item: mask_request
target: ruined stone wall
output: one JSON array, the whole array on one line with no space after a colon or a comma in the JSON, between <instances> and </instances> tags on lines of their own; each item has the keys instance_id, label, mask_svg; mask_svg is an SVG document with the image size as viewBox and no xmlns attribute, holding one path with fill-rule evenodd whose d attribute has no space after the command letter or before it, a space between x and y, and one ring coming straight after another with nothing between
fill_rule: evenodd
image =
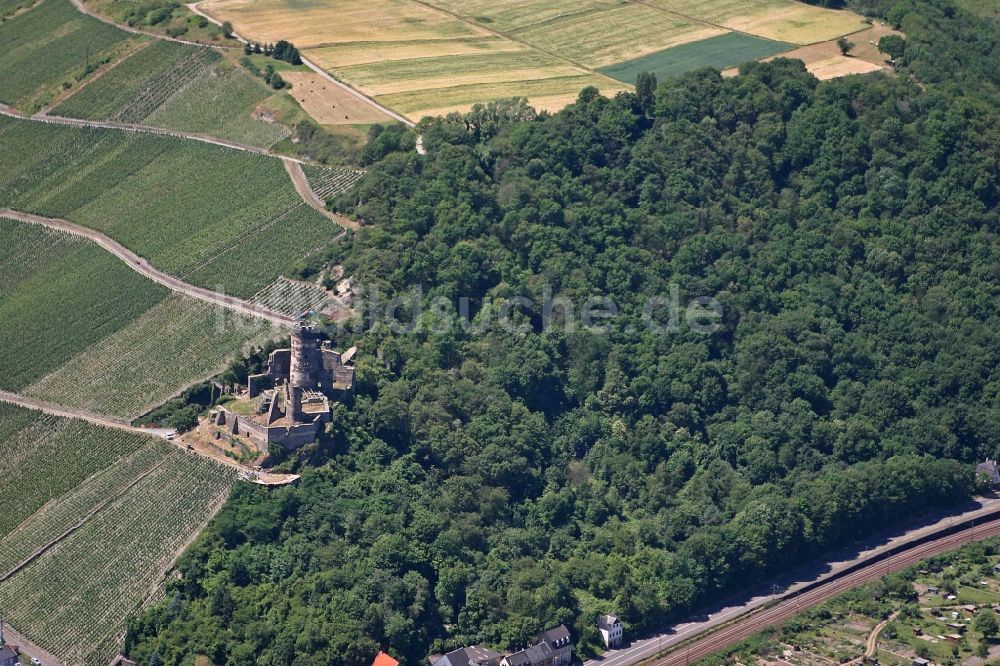
<instances>
[{"instance_id":1,"label":"ruined stone wall","mask_svg":"<svg viewBox=\"0 0 1000 666\"><path fill-rule=\"evenodd\" d=\"M286 348L274 350L269 356L268 367L268 374L271 375L274 381L281 380L287 380L290 373L290 363L291 349Z\"/></svg>"}]
</instances>

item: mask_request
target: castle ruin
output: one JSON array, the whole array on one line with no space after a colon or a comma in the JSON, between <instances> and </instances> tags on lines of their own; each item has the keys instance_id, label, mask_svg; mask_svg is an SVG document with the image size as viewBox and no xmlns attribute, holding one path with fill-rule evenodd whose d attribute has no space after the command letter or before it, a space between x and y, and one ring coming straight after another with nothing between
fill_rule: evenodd
<instances>
[{"instance_id":1,"label":"castle ruin","mask_svg":"<svg viewBox=\"0 0 1000 666\"><path fill-rule=\"evenodd\" d=\"M273 442L292 450L315 440L323 427L330 419L330 401L342 398L353 391L355 369L353 363L355 347L341 353L333 350L330 341L323 341L314 324L297 321L292 330L290 348L274 350L269 356L267 372L249 376L245 395L212 411L210 415L210 422L220 436L247 438L260 452L266 452Z\"/></svg>"}]
</instances>

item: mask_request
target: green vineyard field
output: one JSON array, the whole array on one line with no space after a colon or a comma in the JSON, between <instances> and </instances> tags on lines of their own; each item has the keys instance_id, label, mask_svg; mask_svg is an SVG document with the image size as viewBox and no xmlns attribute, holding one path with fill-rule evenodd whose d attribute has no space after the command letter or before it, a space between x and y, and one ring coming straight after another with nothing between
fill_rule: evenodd
<instances>
[{"instance_id":1,"label":"green vineyard field","mask_svg":"<svg viewBox=\"0 0 1000 666\"><path fill-rule=\"evenodd\" d=\"M64 87L72 87L88 74L88 69L111 57L116 48L132 36L118 29L78 12L68 0L43 0L38 6L0 23L0 51L5 55L0 61L0 101L33 113Z\"/></svg>"},{"instance_id":2,"label":"green vineyard field","mask_svg":"<svg viewBox=\"0 0 1000 666\"><path fill-rule=\"evenodd\" d=\"M95 120L110 120L201 133L259 147L269 147L288 136L289 131L286 127L254 118L253 111L272 93L259 78L234 65L212 49L162 41L157 41L142 49L66 100L53 111L56 115Z\"/></svg>"},{"instance_id":3,"label":"green vineyard field","mask_svg":"<svg viewBox=\"0 0 1000 666\"><path fill-rule=\"evenodd\" d=\"M145 445L150 440L142 435L94 427L85 422L49 416L0 403L0 504L5 508L0 514L0 535L6 542L6 535L48 502L70 491L86 478Z\"/></svg>"},{"instance_id":4,"label":"green vineyard field","mask_svg":"<svg viewBox=\"0 0 1000 666\"><path fill-rule=\"evenodd\" d=\"M5 286L5 297L0 303L0 335L7 351L0 365L0 388L20 392L61 405L129 419L135 418L178 393L182 389L219 371L230 359L250 345L263 342L277 333L262 320L251 320L191 298L175 294L132 271L124 263L95 244L46 228L0 218L0 279Z\"/></svg>"},{"instance_id":5,"label":"green vineyard field","mask_svg":"<svg viewBox=\"0 0 1000 666\"><path fill-rule=\"evenodd\" d=\"M4 536L0 550L0 605L4 610L5 621L64 662L89 666L105 666L119 649L127 619L156 597L164 575L178 555L224 502L235 481L235 471L151 437L98 427L79 421L46 416L19 408L0 405L0 501L19 507L18 513L1 515L0 534ZM18 475L8 473L16 466Z\"/></svg>"},{"instance_id":6,"label":"green vineyard field","mask_svg":"<svg viewBox=\"0 0 1000 666\"><path fill-rule=\"evenodd\" d=\"M247 319L200 301L172 293L162 302L137 318L132 323L77 354L63 365L23 390L24 394L63 406L132 420L165 402L181 389L222 370L230 358L276 335L276 330L262 320Z\"/></svg>"},{"instance_id":7,"label":"green vineyard field","mask_svg":"<svg viewBox=\"0 0 1000 666\"><path fill-rule=\"evenodd\" d=\"M144 257L160 269L197 284L248 298L281 275L290 273L304 256L329 244L340 229L316 211L303 206L279 160L184 139L53 125L0 117L0 164L0 206L63 218L102 231Z\"/></svg>"},{"instance_id":8,"label":"green vineyard field","mask_svg":"<svg viewBox=\"0 0 1000 666\"><path fill-rule=\"evenodd\" d=\"M4 296L0 303L0 340L4 340L4 354L0 369L0 388L16 391L54 370L84 349L127 326L139 316L167 297L169 290L139 276L116 258L94 244L43 228L0 218L0 284L4 284Z\"/></svg>"}]
</instances>

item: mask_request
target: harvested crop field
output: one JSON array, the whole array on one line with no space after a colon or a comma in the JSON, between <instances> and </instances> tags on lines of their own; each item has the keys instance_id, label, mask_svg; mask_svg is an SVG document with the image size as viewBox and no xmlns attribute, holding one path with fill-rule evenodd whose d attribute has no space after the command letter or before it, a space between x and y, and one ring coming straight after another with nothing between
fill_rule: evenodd
<instances>
[{"instance_id":1,"label":"harvested crop field","mask_svg":"<svg viewBox=\"0 0 1000 666\"><path fill-rule=\"evenodd\" d=\"M232 22L237 32L255 40L271 42L286 39L302 49L327 44L340 44L346 42L391 42L413 40L428 40L482 37L488 35L487 31L409 0L278 0L210 0L198 6L205 12Z\"/></svg>"},{"instance_id":2,"label":"harvested crop field","mask_svg":"<svg viewBox=\"0 0 1000 666\"><path fill-rule=\"evenodd\" d=\"M597 68L631 59L677 45L694 42L725 33L723 29L686 18L666 13L647 5L630 3L613 8L546 22L516 31L514 37L538 48L592 68Z\"/></svg>"},{"instance_id":3,"label":"harvested crop field","mask_svg":"<svg viewBox=\"0 0 1000 666\"><path fill-rule=\"evenodd\" d=\"M802 45L831 39L864 29L866 25L860 15L844 10L833 10L793 0L646 0L652 5L666 11L688 16L732 30L743 32L768 39Z\"/></svg>"},{"instance_id":4,"label":"harvested crop field","mask_svg":"<svg viewBox=\"0 0 1000 666\"><path fill-rule=\"evenodd\" d=\"M520 96L525 96L535 108L552 110L553 100L562 106L575 100L580 90L588 86L596 86L605 93L625 87L614 82L608 86L608 78L591 75L583 75L561 78L490 84L469 85L432 89L422 89L378 97L380 102L412 118L441 113L449 109L467 110L476 103L488 100Z\"/></svg>"},{"instance_id":5,"label":"harvested crop field","mask_svg":"<svg viewBox=\"0 0 1000 666\"><path fill-rule=\"evenodd\" d=\"M282 76L292 87L290 93L308 114L319 123L326 125L363 124L391 122L390 118L375 107L361 100L315 73L297 72L286 72Z\"/></svg>"},{"instance_id":6,"label":"harvested crop field","mask_svg":"<svg viewBox=\"0 0 1000 666\"><path fill-rule=\"evenodd\" d=\"M603 68L601 72L627 83L634 83L636 76L641 72L646 71L654 73L661 80L676 76L700 67L709 67L722 68L787 50L791 45L736 33L728 33L723 35L673 48L630 61Z\"/></svg>"},{"instance_id":7,"label":"harvested crop field","mask_svg":"<svg viewBox=\"0 0 1000 666\"><path fill-rule=\"evenodd\" d=\"M701 66L725 67L864 29L862 17L849 11L827 9L792 0L589 0L500 0L372 0L362 5L353 0L344 5L333 0L209 0L200 6L219 20L230 20L241 34L257 41L291 40L315 63L383 104L415 120L423 116L465 110L503 95L527 97L535 107L554 111L575 99L582 85L592 85L609 95L630 85L642 67L669 77Z\"/></svg>"}]
</instances>

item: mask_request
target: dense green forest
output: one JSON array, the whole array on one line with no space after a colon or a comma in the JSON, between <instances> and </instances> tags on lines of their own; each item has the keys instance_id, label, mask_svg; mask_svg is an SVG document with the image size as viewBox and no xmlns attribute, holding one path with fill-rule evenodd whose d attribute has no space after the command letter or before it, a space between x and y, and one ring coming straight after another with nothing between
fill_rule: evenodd
<instances>
[{"instance_id":1,"label":"dense green forest","mask_svg":"<svg viewBox=\"0 0 1000 666\"><path fill-rule=\"evenodd\" d=\"M232 664L365 664L380 646L413 666L431 652L472 642L516 648L542 628L564 621L581 644L593 645L595 613L617 611L635 632L684 616L703 603L927 508L955 503L975 490L970 462L1000 453L999 316L1000 43L993 25L943 0L863 0L853 8L884 18L907 34L896 58L900 72L818 83L796 60L746 65L735 79L704 70L609 100L585 89L577 102L554 116L507 105L422 123L429 156L383 150L359 185L337 204L370 224L330 258L383 299L421 287L424 299L469 297L480 330L441 326L445 313L424 310L420 329L394 332L384 323L336 335L361 347L357 397L336 409L333 432L309 454L300 485L267 491L243 486L182 560L165 600L132 623L125 650L142 662L189 663L195 653ZM490 316L498 299L521 294L540 303L545 286L580 303L592 296L609 297L621 311L606 333L543 326L542 311L520 311L529 332L512 334ZM720 329L709 335L684 327L665 333L640 324L649 297L669 295L675 284L682 302L708 295L721 305Z\"/></svg>"}]
</instances>

